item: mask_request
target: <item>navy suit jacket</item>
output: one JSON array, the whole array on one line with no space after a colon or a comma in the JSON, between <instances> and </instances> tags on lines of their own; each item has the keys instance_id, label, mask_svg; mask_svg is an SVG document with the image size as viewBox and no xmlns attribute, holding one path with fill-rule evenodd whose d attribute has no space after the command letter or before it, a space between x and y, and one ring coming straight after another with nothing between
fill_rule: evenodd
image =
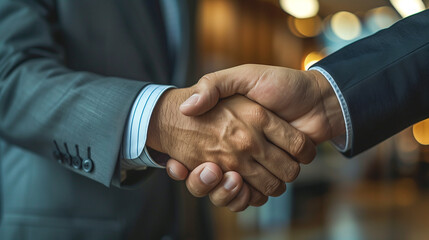
<instances>
[{"instance_id":1,"label":"navy suit jacket","mask_svg":"<svg viewBox=\"0 0 429 240\"><path fill-rule=\"evenodd\" d=\"M373 146L412 124L429 117L429 9L400 21L389 28L345 47L315 64L325 69L333 77L345 98L350 113L353 135L351 149L344 154L348 156L353 156Z\"/></svg>"}]
</instances>

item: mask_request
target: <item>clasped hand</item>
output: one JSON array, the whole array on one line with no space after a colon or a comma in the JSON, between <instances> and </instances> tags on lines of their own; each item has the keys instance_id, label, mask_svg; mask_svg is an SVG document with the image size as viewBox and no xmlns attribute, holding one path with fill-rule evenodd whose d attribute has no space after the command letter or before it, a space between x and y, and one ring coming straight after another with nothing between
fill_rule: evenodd
<instances>
[{"instance_id":1,"label":"clasped hand","mask_svg":"<svg viewBox=\"0 0 429 240\"><path fill-rule=\"evenodd\" d=\"M283 68L258 65L244 65L238 67L207 75L191 88L170 90L161 97L153 113L150 124L147 145L155 150L166 153L173 159L168 162L169 175L174 179L183 180L187 175L187 169L193 170L187 180L187 187L194 196L202 196L209 194L213 203L218 206L227 206L234 211L244 210L248 205L258 206L264 204L269 196L278 196L286 190L285 182L293 181L298 175L300 168L299 163L310 163L315 155L315 144L330 138L334 134L329 126L330 122L327 116L332 106L338 107L325 83L318 81L317 74ZM212 176L213 181L206 181L198 175L208 171Z\"/></svg>"}]
</instances>

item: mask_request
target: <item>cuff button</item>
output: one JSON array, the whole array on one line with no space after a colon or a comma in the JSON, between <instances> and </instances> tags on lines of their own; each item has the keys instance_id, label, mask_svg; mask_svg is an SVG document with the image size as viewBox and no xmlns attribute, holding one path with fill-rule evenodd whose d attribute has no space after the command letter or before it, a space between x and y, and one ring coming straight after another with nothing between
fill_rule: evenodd
<instances>
[{"instance_id":1,"label":"cuff button","mask_svg":"<svg viewBox=\"0 0 429 240\"><path fill-rule=\"evenodd\" d=\"M57 150L56 150L54 151L53 152L53 156L55 160L56 160L60 163L62 163L63 159L63 157L61 153Z\"/></svg>"},{"instance_id":2,"label":"cuff button","mask_svg":"<svg viewBox=\"0 0 429 240\"><path fill-rule=\"evenodd\" d=\"M93 161L90 159L86 159L84 160L83 161L82 166L84 171L88 173L92 171L93 167Z\"/></svg>"},{"instance_id":3,"label":"cuff button","mask_svg":"<svg viewBox=\"0 0 429 240\"><path fill-rule=\"evenodd\" d=\"M72 157L68 154L64 154L63 160L65 164L66 163L68 165L72 165Z\"/></svg>"},{"instance_id":4,"label":"cuff button","mask_svg":"<svg viewBox=\"0 0 429 240\"><path fill-rule=\"evenodd\" d=\"M72 164L73 168L78 169L80 169L82 166L82 159L78 156L76 156L72 158Z\"/></svg>"}]
</instances>

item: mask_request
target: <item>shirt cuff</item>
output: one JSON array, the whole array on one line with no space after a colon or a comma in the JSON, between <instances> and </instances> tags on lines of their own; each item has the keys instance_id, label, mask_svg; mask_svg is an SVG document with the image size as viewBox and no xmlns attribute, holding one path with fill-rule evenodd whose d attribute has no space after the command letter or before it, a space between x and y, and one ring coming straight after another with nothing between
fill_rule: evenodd
<instances>
[{"instance_id":1,"label":"shirt cuff","mask_svg":"<svg viewBox=\"0 0 429 240\"><path fill-rule=\"evenodd\" d=\"M309 70L315 70L320 72L327 80L330 84L333 89L340 104L345 124L346 134L337 137L331 140L335 147L341 152L345 152L351 149L351 142L353 134L352 130L352 126L350 114L347 104L343 95L340 89L335 81L331 75L325 70L319 66L315 66L310 68Z\"/></svg>"},{"instance_id":2,"label":"shirt cuff","mask_svg":"<svg viewBox=\"0 0 429 240\"><path fill-rule=\"evenodd\" d=\"M169 85L150 84L145 87L136 98L130 113L125 129L123 140L121 155L122 156L121 163L121 168L125 170L129 169L140 170L148 167L165 168L151 157L146 146L146 142L149 124L152 113L157 102L163 93L168 89L176 87Z\"/></svg>"}]
</instances>

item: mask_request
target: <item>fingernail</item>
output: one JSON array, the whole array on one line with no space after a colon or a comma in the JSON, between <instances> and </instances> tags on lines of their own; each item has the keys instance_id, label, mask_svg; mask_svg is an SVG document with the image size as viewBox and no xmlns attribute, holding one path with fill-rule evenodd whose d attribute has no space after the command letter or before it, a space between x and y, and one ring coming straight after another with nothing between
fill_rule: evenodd
<instances>
[{"instance_id":1,"label":"fingernail","mask_svg":"<svg viewBox=\"0 0 429 240\"><path fill-rule=\"evenodd\" d=\"M178 176L171 167L169 167L168 170L171 176L172 175L174 178L179 179L179 177Z\"/></svg>"},{"instance_id":2,"label":"fingernail","mask_svg":"<svg viewBox=\"0 0 429 240\"><path fill-rule=\"evenodd\" d=\"M213 171L206 167L207 168L204 168L200 175L200 178L202 182L208 185L212 184L213 183L217 180L217 176Z\"/></svg>"},{"instance_id":3,"label":"fingernail","mask_svg":"<svg viewBox=\"0 0 429 240\"><path fill-rule=\"evenodd\" d=\"M231 178L227 178L224 184L224 188L228 191L230 191L234 189L237 185L235 181L234 182L233 178L229 177Z\"/></svg>"},{"instance_id":4,"label":"fingernail","mask_svg":"<svg viewBox=\"0 0 429 240\"><path fill-rule=\"evenodd\" d=\"M193 95L189 97L186 101L181 104L181 106L191 106L195 105L198 101L200 97L200 95L198 94L193 94Z\"/></svg>"}]
</instances>

